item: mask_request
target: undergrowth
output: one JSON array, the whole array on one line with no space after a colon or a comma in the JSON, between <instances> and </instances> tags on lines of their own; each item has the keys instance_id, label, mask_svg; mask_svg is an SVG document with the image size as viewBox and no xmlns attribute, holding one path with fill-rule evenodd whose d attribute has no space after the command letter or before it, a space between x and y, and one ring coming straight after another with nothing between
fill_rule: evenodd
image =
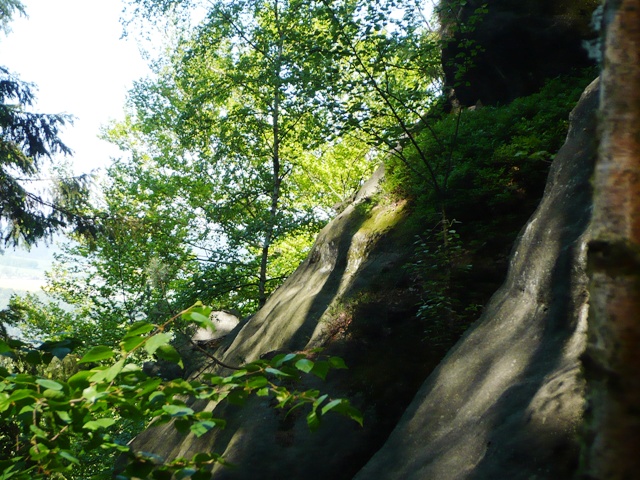
<instances>
[{"instance_id":1,"label":"undergrowth","mask_svg":"<svg viewBox=\"0 0 640 480\"><path fill-rule=\"evenodd\" d=\"M536 207L543 193L547 174L554 157L564 143L569 125L569 115L587 84L596 76L593 68L550 80L539 93L517 99L505 106L480 106L443 115L419 133L421 148L428 152L428 157L442 190L439 197L426 180L428 176L424 163L407 148L403 153L406 161L391 156L387 163L387 193L396 197L409 199L412 205L411 221L419 225L413 260L407 267L423 294L419 315L425 322L425 336L437 343L446 343L457 337L478 315L479 310L503 279L506 272L508 254L517 234Z\"/></svg>"}]
</instances>

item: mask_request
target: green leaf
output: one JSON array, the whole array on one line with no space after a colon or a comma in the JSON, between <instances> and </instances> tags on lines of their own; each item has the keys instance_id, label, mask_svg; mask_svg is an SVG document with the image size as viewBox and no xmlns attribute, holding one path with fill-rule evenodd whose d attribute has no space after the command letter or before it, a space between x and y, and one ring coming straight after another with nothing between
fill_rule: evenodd
<instances>
[{"instance_id":1,"label":"green leaf","mask_svg":"<svg viewBox=\"0 0 640 480\"><path fill-rule=\"evenodd\" d=\"M298 355L296 354L290 353L288 354L281 354L277 355L272 359L271 363L274 367L278 368L279 367L284 363L288 362L298 357Z\"/></svg>"},{"instance_id":2,"label":"green leaf","mask_svg":"<svg viewBox=\"0 0 640 480\"><path fill-rule=\"evenodd\" d=\"M178 417L192 415L195 413L191 408L185 406L177 405L164 405L161 409L173 417Z\"/></svg>"},{"instance_id":3,"label":"green leaf","mask_svg":"<svg viewBox=\"0 0 640 480\"><path fill-rule=\"evenodd\" d=\"M229 393L227 397L228 402L234 405L243 405L248 397L248 393L244 390L240 389L236 389Z\"/></svg>"},{"instance_id":4,"label":"green leaf","mask_svg":"<svg viewBox=\"0 0 640 480\"><path fill-rule=\"evenodd\" d=\"M47 439L48 435L46 431L36 425L31 424L30 426L29 424L29 431L33 433L35 436L45 440Z\"/></svg>"},{"instance_id":5,"label":"green leaf","mask_svg":"<svg viewBox=\"0 0 640 480\"><path fill-rule=\"evenodd\" d=\"M63 385L55 381L47 379L37 379L36 382L39 385L47 389L55 390L59 390L58 391L63 389Z\"/></svg>"},{"instance_id":6,"label":"green leaf","mask_svg":"<svg viewBox=\"0 0 640 480\"><path fill-rule=\"evenodd\" d=\"M191 432L198 437L200 437L210 431L216 427L216 422L209 420L205 420L193 424L189 427Z\"/></svg>"},{"instance_id":7,"label":"green leaf","mask_svg":"<svg viewBox=\"0 0 640 480\"><path fill-rule=\"evenodd\" d=\"M268 379L263 376L258 376L250 379L247 383L247 387L251 388L252 389L256 389L264 387L269 384L268 383Z\"/></svg>"},{"instance_id":8,"label":"green leaf","mask_svg":"<svg viewBox=\"0 0 640 480\"><path fill-rule=\"evenodd\" d=\"M121 372L124 366L125 359L123 358L110 367L106 369L100 370L95 373L88 379L92 382L100 383L101 382L110 382L114 380L117 375Z\"/></svg>"},{"instance_id":9,"label":"green leaf","mask_svg":"<svg viewBox=\"0 0 640 480\"><path fill-rule=\"evenodd\" d=\"M149 396L149 404L165 402L166 396L164 393L165 392L157 391L153 391Z\"/></svg>"},{"instance_id":10,"label":"green leaf","mask_svg":"<svg viewBox=\"0 0 640 480\"><path fill-rule=\"evenodd\" d=\"M320 419L316 411L311 411L307 416L306 418L308 427L312 431L316 431L320 424Z\"/></svg>"},{"instance_id":11,"label":"green leaf","mask_svg":"<svg viewBox=\"0 0 640 480\"><path fill-rule=\"evenodd\" d=\"M162 380L158 378L149 378L142 383L137 385L140 390L137 394L136 397L144 396L156 390L158 386L162 383Z\"/></svg>"},{"instance_id":12,"label":"green leaf","mask_svg":"<svg viewBox=\"0 0 640 480\"><path fill-rule=\"evenodd\" d=\"M346 369L348 368L343 359L339 357L329 357L329 362L332 368L337 369Z\"/></svg>"},{"instance_id":13,"label":"green leaf","mask_svg":"<svg viewBox=\"0 0 640 480\"><path fill-rule=\"evenodd\" d=\"M165 346L169 343L171 339L171 335L167 333L159 333L149 338L145 346L145 350L152 356L161 346Z\"/></svg>"},{"instance_id":14,"label":"green leaf","mask_svg":"<svg viewBox=\"0 0 640 480\"><path fill-rule=\"evenodd\" d=\"M171 417L174 419L173 426L178 432L182 434L186 434L189 430L192 423L190 418L187 415L182 417Z\"/></svg>"},{"instance_id":15,"label":"green leaf","mask_svg":"<svg viewBox=\"0 0 640 480\"><path fill-rule=\"evenodd\" d=\"M141 345L145 340L145 338L140 336L132 336L124 339L120 344L122 348L126 353L130 352Z\"/></svg>"},{"instance_id":16,"label":"green leaf","mask_svg":"<svg viewBox=\"0 0 640 480\"><path fill-rule=\"evenodd\" d=\"M82 397L86 399L88 402L93 403L102 398L108 395L108 393L103 391L98 391L95 385L91 385L83 390Z\"/></svg>"},{"instance_id":17,"label":"green leaf","mask_svg":"<svg viewBox=\"0 0 640 480\"><path fill-rule=\"evenodd\" d=\"M106 442L101 445L105 448L111 449L119 452L126 453L131 453L132 450L130 446L110 442Z\"/></svg>"},{"instance_id":18,"label":"green leaf","mask_svg":"<svg viewBox=\"0 0 640 480\"><path fill-rule=\"evenodd\" d=\"M195 454L192 459L191 461L194 463L203 463L208 462L216 457L211 454L202 452L198 452L200 453Z\"/></svg>"},{"instance_id":19,"label":"green leaf","mask_svg":"<svg viewBox=\"0 0 640 480\"><path fill-rule=\"evenodd\" d=\"M72 422L72 420L68 412L63 410L59 410L61 411L56 411L55 413L60 419L63 423L68 424Z\"/></svg>"},{"instance_id":20,"label":"green leaf","mask_svg":"<svg viewBox=\"0 0 640 480\"><path fill-rule=\"evenodd\" d=\"M59 456L68 461L77 465L79 465L80 461L74 456L69 452L65 450L60 450L58 453Z\"/></svg>"},{"instance_id":21,"label":"green leaf","mask_svg":"<svg viewBox=\"0 0 640 480\"><path fill-rule=\"evenodd\" d=\"M74 389L85 388L90 384L89 379L93 374L93 372L89 370L84 370L77 373L70 377L67 383L70 387Z\"/></svg>"},{"instance_id":22,"label":"green leaf","mask_svg":"<svg viewBox=\"0 0 640 480\"><path fill-rule=\"evenodd\" d=\"M8 402L16 402L22 400L26 398L34 398L35 400L36 395L37 395L35 391L27 389L18 389L20 390L15 390L10 396L8 399Z\"/></svg>"},{"instance_id":23,"label":"green leaf","mask_svg":"<svg viewBox=\"0 0 640 480\"><path fill-rule=\"evenodd\" d=\"M101 418L99 419L90 421L85 423L82 428L88 430L92 431L96 431L103 428L107 428L115 424L117 422L111 418Z\"/></svg>"},{"instance_id":24,"label":"green leaf","mask_svg":"<svg viewBox=\"0 0 640 480\"><path fill-rule=\"evenodd\" d=\"M283 377L291 377L291 375L286 373L282 371L271 367L267 367L265 370L266 372L276 376Z\"/></svg>"},{"instance_id":25,"label":"green leaf","mask_svg":"<svg viewBox=\"0 0 640 480\"><path fill-rule=\"evenodd\" d=\"M308 359L304 358L299 360L295 363L295 367L299 370L305 373L307 373L311 372L314 367L314 362Z\"/></svg>"},{"instance_id":26,"label":"green leaf","mask_svg":"<svg viewBox=\"0 0 640 480\"><path fill-rule=\"evenodd\" d=\"M8 343L3 340L0 339L0 354L4 354L10 352L12 352L12 348L10 347Z\"/></svg>"},{"instance_id":27,"label":"green leaf","mask_svg":"<svg viewBox=\"0 0 640 480\"><path fill-rule=\"evenodd\" d=\"M323 380L325 380L330 368L329 363L330 362L322 361L317 361L311 370L310 373L322 379Z\"/></svg>"},{"instance_id":28,"label":"green leaf","mask_svg":"<svg viewBox=\"0 0 640 480\"><path fill-rule=\"evenodd\" d=\"M175 474L175 476L176 480L182 480L187 478L191 478L193 475L197 473L197 470L196 470L192 468L184 468L180 470Z\"/></svg>"},{"instance_id":29,"label":"green leaf","mask_svg":"<svg viewBox=\"0 0 640 480\"><path fill-rule=\"evenodd\" d=\"M78 362L79 364L86 363L96 362L107 359L111 358L115 355L115 351L109 347L105 346L97 346L88 351Z\"/></svg>"},{"instance_id":30,"label":"green leaf","mask_svg":"<svg viewBox=\"0 0 640 480\"><path fill-rule=\"evenodd\" d=\"M186 316L188 319L198 323L207 322L209 321L209 318L201 313L196 311L191 311L186 314Z\"/></svg>"},{"instance_id":31,"label":"green leaf","mask_svg":"<svg viewBox=\"0 0 640 480\"><path fill-rule=\"evenodd\" d=\"M139 365L131 363L129 363L125 365L123 369L123 373L137 373L142 371L142 369Z\"/></svg>"},{"instance_id":32,"label":"green leaf","mask_svg":"<svg viewBox=\"0 0 640 480\"><path fill-rule=\"evenodd\" d=\"M40 365L43 362L41 353L35 350L31 350L26 354L25 358L26 362L34 366Z\"/></svg>"},{"instance_id":33,"label":"green leaf","mask_svg":"<svg viewBox=\"0 0 640 480\"><path fill-rule=\"evenodd\" d=\"M322 402L328 398L328 394L323 394L323 395L317 398L314 402L311 409L316 410Z\"/></svg>"},{"instance_id":34,"label":"green leaf","mask_svg":"<svg viewBox=\"0 0 640 480\"><path fill-rule=\"evenodd\" d=\"M342 415L346 416L351 419L357 422L361 426L363 426L363 418L362 414L359 410L352 406L348 400L344 399L337 399L331 401L324 406L321 410L322 414L328 413L329 411L333 411Z\"/></svg>"},{"instance_id":35,"label":"green leaf","mask_svg":"<svg viewBox=\"0 0 640 480\"><path fill-rule=\"evenodd\" d=\"M45 444L38 443L31 447L29 451L30 456L32 460L37 461L41 460L47 456L50 452L49 448Z\"/></svg>"},{"instance_id":36,"label":"green leaf","mask_svg":"<svg viewBox=\"0 0 640 480\"><path fill-rule=\"evenodd\" d=\"M323 415L339 405L343 402L343 399L337 399L331 401L321 409L321 411Z\"/></svg>"},{"instance_id":37,"label":"green leaf","mask_svg":"<svg viewBox=\"0 0 640 480\"><path fill-rule=\"evenodd\" d=\"M141 460L137 460L128 464L125 471L129 476L125 478L137 477L136 478L144 479L148 478L152 471L154 470L155 466L152 461Z\"/></svg>"},{"instance_id":38,"label":"green leaf","mask_svg":"<svg viewBox=\"0 0 640 480\"><path fill-rule=\"evenodd\" d=\"M144 321L138 321L131 326L127 331L123 338L123 339L127 339L133 337L139 336L154 330L156 326L148 322Z\"/></svg>"},{"instance_id":39,"label":"green leaf","mask_svg":"<svg viewBox=\"0 0 640 480\"><path fill-rule=\"evenodd\" d=\"M156 351L155 353L158 358L172 362L177 364L183 368L183 363L181 358L179 354L172 345L161 345Z\"/></svg>"},{"instance_id":40,"label":"green leaf","mask_svg":"<svg viewBox=\"0 0 640 480\"><path fill-rule=\"evenodd\" d=\"M46 389L42 394L44 397L50 400L57 400L61 401L65 399L66 397L65 393L59 390L50 389Z\"/></svg>"},{"instance_id":41,"label":"green leaf","mask_svg":"<svg viewBox=\"0 0 640 480\"><path fill-rule=\"evenodd\" d=\"M193 308L189 311L183 314L182 317L184 320L194 322L200 327L211 331L215 331L215 326L209 317L211 310L212 309L204 307L206 308Z\"/></svg>"},{"instance_id":42,"label":"green leaf","mask_svg":"<svg viewBox=\"0 0 640 480\"><path fill-rule=\"evenodd\" d=\"M18 374L12 376L11 380L16 383L23 384L31 384L35 383L35 379L37 378L32 375L24 374Z\"/></svg>"}]
</instances>

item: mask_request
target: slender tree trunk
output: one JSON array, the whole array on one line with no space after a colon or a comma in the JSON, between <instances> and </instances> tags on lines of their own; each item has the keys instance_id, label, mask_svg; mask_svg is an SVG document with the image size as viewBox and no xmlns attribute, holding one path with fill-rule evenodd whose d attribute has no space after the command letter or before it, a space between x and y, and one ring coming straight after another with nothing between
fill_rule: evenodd
<instances>
[{"instance_id":1,"label":"slender tree trunk","mask_svg":"<svg viewBox=\"0 0 640 480\"><path fill-rule=\"evenodd\" d=\"M590 243L588 255L591 285L588 342L585 365L589 396L587 435L585 448L583 478L603 480L616 480L640 478L640 0L608 0L605 6L605 49L601 91L601 143L594 181L595 195L594 200L593 239Z\"/></svg>"},{"instance_id":2,"label":"slender tree trunk","mask_svg":"<svg viewBox=\"0 0 640 480\"><path fill-rule=\"evenodd\" d=\"M272 156L271 160L272 164L273 187L271 193L271 202L268 221L265 231L264 241L262 248L259 278L259 292L258 299L260 308L266 303L267 297L266 289L267 277L267 271L270 248L272 243L277 222L282 178L280 172L281 168L280 157L280 105L282 92L281 91L281 66L283 46L282 43L282 34L280 34L278 49L274 63L274 74L275 80L272 117L272 133L273 137ZM278 0L274 0L275 22L279 29L279 23Z\"/></svg>"},{"instance_id":3,"label":"slender tree trunk","mask_svg":"<svg viewBox=\"0 0 640 480\"><path fill-rule=\"evenodd\" d=\"M275 93L274 102L273 125L273 134L274 138L272 160L273 188L271 192L271 202L268 223L265 233L261 257L259 285L259 306L262 307L266 302L267 297L266 290L268 260L271 244L273 240L274 232L276 226L279 203L281 183L280 168L281 170L279 149L280 149L279 127L278 123L279 119L279 103L280 93L278 88Z\"/></svg>"}]
</instances>

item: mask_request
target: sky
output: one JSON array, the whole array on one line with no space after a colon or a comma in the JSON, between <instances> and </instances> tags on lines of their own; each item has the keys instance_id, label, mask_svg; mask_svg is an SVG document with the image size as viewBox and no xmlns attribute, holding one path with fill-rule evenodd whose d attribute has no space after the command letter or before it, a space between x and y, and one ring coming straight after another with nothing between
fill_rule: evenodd
<instances>
[{"instance_id":1,"label":"sky","mask_svg":"<svg viewBox=\"0 0 640 480\"><path fill-rule=\"evenodd\" d=\"M122 29L119 19L123 6L122 0L23 0L28 18L17 16L10 25L12 32L5 36L0 34L0 64L24 81L36 84L37 102L32 111L43 113L67 113L77 117L73 125L65 128L60 138L74 151L73 162L75 174L86 173L98 168L104 168L118 152L112 145L98 139L99 128L113 119L122 119L126 93L136 79L146 76L149 72L134 40L121 39ZM26 272L29 278L18 284L18 276L8 274L5 269L0 276L0 288L16 288L34 290L44 283L43 271L50 264L40 251L35 253L42 265L34 278L32 270ZM4 256L24 255L7 248ZM45 246L39 245L37 249L42 250Z\"/></svg>"},{"instance_id":2,"label":"sky","mask_svg":"<svg viewBox=\"0 0 640 480\"><path fill-rule=\"evenodd\" d=\"M73 162L76 173L84 173L108 165L109 159L117 154L117 149L97 137L100 127L112 119L122 119L126 93L134 81L148 74L146 64L139 53L136 43L131 39L121 39L122 27L119 21L123 5L122 0L23 0L28 18L17 16L10 25L12 32L0 39L0 63L21 79L37 85L37 103L33 111L44 113L69 113L76 117L74 126L66 127L61 136L64 142L74 150Z\"/></svg>"}]
</instances>

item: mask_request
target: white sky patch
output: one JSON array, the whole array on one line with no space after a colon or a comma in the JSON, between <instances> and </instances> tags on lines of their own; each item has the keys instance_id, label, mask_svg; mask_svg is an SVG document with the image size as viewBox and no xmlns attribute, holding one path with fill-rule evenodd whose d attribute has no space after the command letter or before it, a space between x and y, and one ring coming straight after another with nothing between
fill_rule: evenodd
<instances>
[{"instance_id":1,"label":"white sky patch","mask_svg":"<svg viewBox=\"0 0 640 480\"><path fill-rule=\"evenodd\" d=\"M101 126L113 119L122 119L126 94L134 80L147 75L149 71L141 57L134 41L121 38L122 29L119 20L123 6L121 0L24 0L28 18L17 16L10 25L12 32L0 38L0 63L21 79L37 85L37 102L33 111L45 113L69 113L76 117L74 125L66 128L60 137L74 152L73 161L75 173L85 173L108 165L112 156L119 155L116 148L97 138Z\"/></svg>"},{"instance_id":2,"label":"white sky patch","mask_svg":"<svg viewBox=\"0 0 640 480\"><path fill-rule=\"evenodd\" d=\"M118 149L106 142L98 139L99 129L113 119L123 119L123 108L127 92L132 86L134 80L147 76L150 72L133 40L121 39L122 29L119 19L124 5L121 0L22 0L28 17L16 16L9 25L11 32L7 35L0 35L0 64L23 81L35 84L37 101L32 110L41 113L67 113L76 117L74 125L65 128L60 138L75 152L72 159L75 174L87 173L98 168L103 169L110 164L112 158L120 155ZM27 272L4 269L0 270L0 289L37 290L44 282L44 270L49 268L50 260ZM4 253L4 258L24 255L8 248ZM43 243L36 247L52 255Z\"/></svg>"}]
</instances>

